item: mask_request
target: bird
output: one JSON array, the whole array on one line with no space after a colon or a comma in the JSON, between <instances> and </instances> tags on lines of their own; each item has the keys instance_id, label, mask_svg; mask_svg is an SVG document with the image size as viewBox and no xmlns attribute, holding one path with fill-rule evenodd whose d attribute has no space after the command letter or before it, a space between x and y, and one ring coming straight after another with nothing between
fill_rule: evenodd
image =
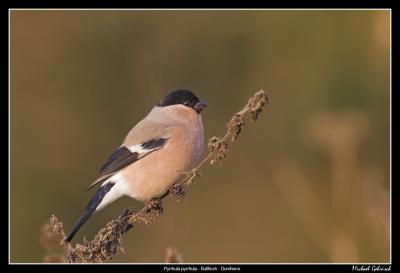
<instances>
[{"instance_id":1,"label":"bird","mask_svg":"<svg viewBox=\"0 0 400 273\"><path fill-rule=\"evenodd\" d=\"M146 202L159 197L166 193L170 187L182 179L184 174L193 168L199 160L204 150L204 128L201 113L207 106L206 102L195 95L190 89L179 89L168 93L152 108L150 112L129 131L121 146L112 153L103 165L93 183L89 186L88 190L96 186L100 185L80 217L72 228L65 240L67 243L71 241L77 232L93 213L99 211L122 196L128 196L140 202Z\"/></svg>"}]
</instances>

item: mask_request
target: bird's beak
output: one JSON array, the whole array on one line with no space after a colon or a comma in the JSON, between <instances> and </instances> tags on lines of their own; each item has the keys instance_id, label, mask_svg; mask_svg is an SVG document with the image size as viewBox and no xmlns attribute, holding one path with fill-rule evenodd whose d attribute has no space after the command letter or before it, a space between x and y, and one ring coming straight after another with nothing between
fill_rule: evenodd
<instances>
[{"instance_id":1,"label":"bird's beak","mask_svg":"<svg viewBox=\"0 0 400 273\"><path fill-rule=\"evenodd\" d=\"M194 105L194 109L195 109L197 113L201 113L203 109L207 107L207 105L205 101L201 100Z\"/></svg>"}]
</instances>

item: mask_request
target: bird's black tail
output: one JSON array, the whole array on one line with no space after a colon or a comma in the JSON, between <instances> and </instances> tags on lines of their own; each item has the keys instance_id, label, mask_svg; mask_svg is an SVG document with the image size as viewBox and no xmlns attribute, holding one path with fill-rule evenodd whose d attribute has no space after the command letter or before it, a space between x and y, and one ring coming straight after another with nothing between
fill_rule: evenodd
<instances>
[{"instance_id":1,"label":"bird's black tail","mask_svg":"<svg viewBox=\"0 0 400 273\"><path fill-rule=\"evenodd\" d=\"M81 216L77 221L73 227L70 233L66 239L65 240L66 242L70 242L76 233L84 223L88 220L91 215L96 209L99 204L100 204L104 197L110 190L114 185L116 183L109 182L98 189L92 198Z\"/></svg>"}]
</instances>

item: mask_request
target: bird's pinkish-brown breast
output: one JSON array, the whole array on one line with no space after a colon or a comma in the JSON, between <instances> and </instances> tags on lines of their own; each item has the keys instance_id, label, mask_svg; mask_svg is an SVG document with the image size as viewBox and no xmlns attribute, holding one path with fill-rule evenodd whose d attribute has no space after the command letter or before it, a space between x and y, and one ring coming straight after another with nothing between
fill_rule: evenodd
<instances>
[{"instance_id":1,"label":"bird's pinkish-brown breast","mask_svg":"<svg viewBox=\"0 0 400 273\"><path fill-rule=\"evenodd\" d=\"M190 170L199 160L204 148L204 139L203 126L200 115L194 115L190 112L183 116L183 121L177 125L170 128L169 137L165 146L124 169L121 174L129 187L130 196L140 201L145 201L160 196L166 192L170 186L179 181L182 177L184 172Z\"/></svg>"}]
</instances>

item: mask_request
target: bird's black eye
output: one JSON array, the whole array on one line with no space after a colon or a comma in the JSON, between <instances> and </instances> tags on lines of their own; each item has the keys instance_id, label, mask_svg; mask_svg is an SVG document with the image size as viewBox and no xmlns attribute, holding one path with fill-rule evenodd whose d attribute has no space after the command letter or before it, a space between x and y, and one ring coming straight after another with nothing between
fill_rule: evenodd
<instances>
[{"instance_id":1,"label":"bird's black eye","mask_svg":"<svg viewBox=\"0 0 400 273\"><path fill-rule=\"evenodd\" d=\"M192 105L191 104L189 100L188 102L187 100L183 102L183 105L188 106Z\"/></svg>"}]
</instances>

